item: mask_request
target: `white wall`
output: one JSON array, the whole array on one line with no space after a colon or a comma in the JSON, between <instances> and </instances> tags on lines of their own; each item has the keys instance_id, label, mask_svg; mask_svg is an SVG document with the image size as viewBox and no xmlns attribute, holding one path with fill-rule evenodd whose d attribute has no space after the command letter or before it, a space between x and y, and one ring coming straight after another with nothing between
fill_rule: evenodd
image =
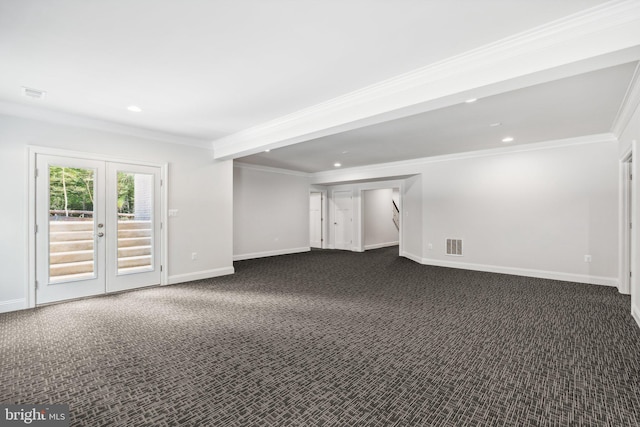
<instances>
[{"instance_id":1,"label":"white wall","mask_svg":"<svg viewBox=\"0 0 640 427\"><path fill-rule=\"evenodd\" d=\"M233 253L236 260L307 251L310 251L309 232L309 179L303 174L236 163L234 167L234 198Z\"/></svg>"},{"instance_id":2,"label":"white wall","mask_svg":"<svg viewBox=\"0 0 640 427\"><path fill-rule=\"evenodd\" d=\"M399 244L399 234L398 230L393 222L393 189L389 188L385 189L367 190L363 191L364 246L365 250L395 245Z\"/></svg>"},{"instance_id":3,"label":"white wall","mask_svg":"<svg viewBox=\"0 0 640 427\"><path fill-rule=\"evenodd\" d=\"M397 188L393 188L392 191L392 199L399 208L400 205L400 190Z\"/></svg>"},{"instance_id":4,"label":"white wall","mask_svg":"<svg viewBox=\"0 0 640 427\"><path fill-rule=\"evenodd\" d=\"M578 138L474 153L446 156L319 174L312 180L315 185L326 181L379 179L386 176L416 175L403 181L402 206L403 255L421 263L600 284L616 285L618 281L617 262L618 240L618 148L615 139L606 136ZM464 257L452 257L445 254L444 242L447 237L464 238ZM584 255L592 255L592 263L584 263Z\"/></svg>"},{"instance_id":5,"label":"white wall","mask_svg":"<svg viewBox=\"0 0 640 427\"><path fill-rule=\"evenodd\" d=\"M516 273L554 272L560 278L578 278L586 280L617 283L617 216L618 178L617 145L613 143L602 143L528 152L516 153L430 164L423 172L423 196L425 211L423 237L427 248L424 254L425 263L439 265L472 264L489 269L506 267ZM464 258L445 255L445 241L447 237L464 238ZM592 255L592 263L584 263L584 255Z\"/></svg>"},{"instance_id":6,"label":"white wall","mask_svg":"<svg viewBox=\"0 0 640 427\"><path fill-rule=\"evenodd\" d=\"M130 161L143 161L169 164L168 208L179 210L179 216L168 219L168 266L169 284L232 273L232 161L214 161L211 151L190 146L173 144L118 134L7 116L0 116L0 177L4 183L0 221L0 311L24 308L26 303L28 258L27 253L28 232L32 229L27 223L28 207L27 175L28 165L27 146L30 145L98 154ZM191 261L191 252L198 252L198 260Z\"/></svg>"}]
</instances>

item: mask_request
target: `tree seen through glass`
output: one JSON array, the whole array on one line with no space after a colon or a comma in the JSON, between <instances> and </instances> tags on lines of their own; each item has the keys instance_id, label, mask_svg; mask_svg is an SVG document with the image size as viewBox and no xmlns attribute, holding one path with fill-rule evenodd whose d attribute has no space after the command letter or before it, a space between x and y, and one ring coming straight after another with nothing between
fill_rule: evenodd
<instances>
[{"instance_id":1,"label":"tree seen through glass","mask_svg":"<svg viewBox=\"0 0 640 427\"><path fill-rule=\"evenodd\" d=\"M87 216L92 216L94 201L94 170L90 169L50 166L50 208L52 216L64 216L68 217ZM118 195L117 201L119 214L133 214L135 207L135 194L134 173L118 172L118 183L117 187Z\"/></svg>"}]
</instances>

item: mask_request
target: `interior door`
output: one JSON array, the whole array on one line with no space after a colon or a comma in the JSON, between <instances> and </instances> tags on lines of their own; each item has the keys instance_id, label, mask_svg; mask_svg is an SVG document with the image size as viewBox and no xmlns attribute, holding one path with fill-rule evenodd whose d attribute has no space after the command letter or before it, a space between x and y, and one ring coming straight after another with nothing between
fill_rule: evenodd
<instances>
[{"instance_id":1,"label":"interior door","mask_svg":"<svg viewBox=\"0 0 640 427\"><path fill-rule=\"evenodd\" d=\"M334 217L335 249L351 249L352 241L352 195L350 191L339 191L334 193L334 198L335 212Z\"/></svg>"},{"instance_id":2,"label":"interior door","mask_svg":"<svg viewBox=\"0 0 640 427\"><path fill-rule=\"evenodd\" d=\"M36 187L36 276L37 285L36 296L38 304L105 293L105 266L104 262L105 246L104 231L105 163L99 161L42 155L36 157L37 174Z\"/></svg>"},{"instance_id":3,"label":"interior door","mask_svg":"<svg viewBox=\"0 0 640 427\"><path fill-rule=\"evenodd\" d=\"M322 193L310 193L310 246L316 248L322 248Z\"/></svg>"},{"instance_id":4,"label":"interior door","mask_svg":"<svg viewBox=\"0 0 640 427\"><path fill-rule=\"evenodd\" d=\"M37 154L36 159L36 303L40 304L159 284L161 280L161 232L160 209L161 169L155 167Z\"/></svg>"}]
</instances>

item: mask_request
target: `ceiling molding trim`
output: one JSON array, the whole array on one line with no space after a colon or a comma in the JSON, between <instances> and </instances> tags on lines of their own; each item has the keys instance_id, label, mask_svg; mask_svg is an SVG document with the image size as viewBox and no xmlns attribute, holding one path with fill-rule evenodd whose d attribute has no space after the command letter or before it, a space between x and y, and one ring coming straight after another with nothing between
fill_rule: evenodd
<instances>
[{"instance_id":1,"label":"ceiling molding trim","mask_svg":"<svg viewBox=\"0 0 640 427\"><path fill-rule=\"evenodd\" d=\"M489 157L510 154L570 147L598 143L617 143L619 139L612 133L604 133L579 137L502 147L492 149L473 151L429 157L357 167L324 171L311 174L312 184L320 184L328 182L334 182L360 180L389 176L408 175L420 173L420 167L433 163Z\"/></svg>"},{"instance_id":2,"label":"ceiling molding trim","mask_svg":"<svg viewBox=\"0 0 640 427\"><path fill-rule=\"evenodd\" d=\"M614 0L464 53L395 77L219 139L212 142L215 158L224 159L254 154L267 148L276 148L360 127L365 120L369 124L383 122L388 114L413 106L456 95L460 98L455 102L462 102L465 92L598 56L640 45L640 3L636 0Z\"/></svg>"},{"instance_id":3,"label":"ceiling molding trim","mask_svg":"<svg viewBox=\"0 0 640 427\"><path fill-rule=\"evenodd\" d=\"M617 137L621 136L640 104L640 63L637 64L635 71L627 91L612 126L612 131Z\"/></svg>"},{"instance_id":4,"label":"ceiling molding trim","mask_svg":"<svg viewBox=\"0 0 640 427\"><path fill-rule=\"evenodd\" d=\"M210 141L204 140L142 128L117 123L99 119L91 118L70 113L49 110L45 108L19 104L10 102L0 101L0 114L10 116L41 121L53 124L71 126L94 130L102 131L124 135L176 144L193 146L202 149L211 150Z\"/></svg>"},{"instance_id":5,"label":"ceiling molding trim","mask_svg":"<svg viewBox=\"0 0 640 427\"><path fill-rule=\"evenodd\" d=\"M274 173L297 176L301 177L310 178L311 174L304 172L287 169L258 165L251 164L237 161L233 161L234 168L246 169L263 172Z\"/></svg>"},{"instance_id":6,"label":"ceiling molding trim","mask_svg":"<svg viewBox=\"0 0 640 427\"><path fill-rule=\"evenodd\" d=\"M323 186L332 191L346 189L351 189L359 191L366 191L382 189L401 188L405 179L413 175L394 178L390 178L384 177L384 178L361 181L343 182L332 184L322 184Z\"/></svg>"}]
</instances>

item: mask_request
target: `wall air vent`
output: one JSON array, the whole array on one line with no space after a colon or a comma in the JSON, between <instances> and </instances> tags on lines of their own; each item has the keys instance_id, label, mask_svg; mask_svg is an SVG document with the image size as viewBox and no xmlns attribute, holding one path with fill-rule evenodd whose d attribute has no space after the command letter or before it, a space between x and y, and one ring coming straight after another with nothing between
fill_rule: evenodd
<instances>
[{"instance_id":1,"label":"wall air vent","mask_svg":"<svg viewBox=\"0 0 640 427\"><path fill-rule=\"evenodd\" d=\"M463 256L463 252L462 239L458 239L448 238L446 240L446 253L447 255L456 256Z\"/></svg>"},{"instance_id":2,"label":"wall air vent","mask_svg":"<svg viewBox=\"0 0 640 427\"><path fill-rule=\"evenodd\" d=\"M44 99L46 92L41 90L26 87L22 87L23 95L30 98L39 99Z\"/></svg>"}]
</instances>

